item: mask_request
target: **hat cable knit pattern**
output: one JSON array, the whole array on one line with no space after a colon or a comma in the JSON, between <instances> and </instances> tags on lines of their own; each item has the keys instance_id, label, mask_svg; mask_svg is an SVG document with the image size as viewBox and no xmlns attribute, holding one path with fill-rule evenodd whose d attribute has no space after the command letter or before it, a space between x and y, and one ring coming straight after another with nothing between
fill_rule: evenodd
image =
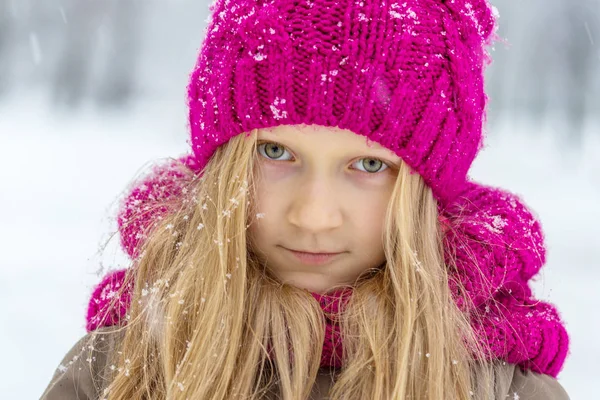
<instances>
[{"instance_id":1,"label":"hat cable knit pattern","mask_svg":"<svg viewBox=\"0 0 600 400\"><path fill-rule=\"evenodd\" d=\"M210 7L212 12L205 39L188 84L188 99L191 154L157 167L141 181L134 183L117 216L122 246L132 259L160 217L170 211L165 201L181 195L188 178L177 166L183 164L195 174L200 174L216 148L238 134L279 125L310 124L347 129L392 150L425 179L439 203L440 222L444 228L444 249L451 279L450 287L460 308L475 307L480 317L470 321L480 340L491 347L490 359L501 359L541 373L557 376L568 352L569 337L553 305L534 299L529 283L545 262L545 250L541 226L517 195L469 181L466 174L483 143L486 102L483 73L490 59L485 47L495 38L495 10L484 0L338 0L216 0ZM131 288L120 298L114 298L124 279L125 270L109 272L95 289L88 307L87 329L125 323ZM340 366L343 349L337 325L328 318L322 365ZM313 294L325 310L338 311L339 297ZM465 294L471 301L461 301Z\"/></svg>"},{"instance_id":2,"label":"hat cable knit pattern","mask_svg":"<svg viewBox=\"0 0 600 400\"><path fill-rule=\"evenodd\" d=\"M487 98L484 92L484 68L491 61L485 47L495 38L495 20L493 10L484 0L404 0L392 1L370 0L260 0L215 1L211 6L212 15L206 30L206 36L188 86L190 143L199 165L204 166L217 147L240 133L280 125L312 124L349 130L391 149L425 179L440 202L449 202L462 187L471 164L483 144L483 127Z\"/></svg>"}]
</instances>

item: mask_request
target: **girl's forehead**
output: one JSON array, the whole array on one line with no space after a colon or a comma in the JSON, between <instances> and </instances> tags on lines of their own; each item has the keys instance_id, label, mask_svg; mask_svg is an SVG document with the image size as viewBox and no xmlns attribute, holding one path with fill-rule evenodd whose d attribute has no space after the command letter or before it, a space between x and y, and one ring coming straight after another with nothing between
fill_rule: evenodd
<instances>
[{"instance_id":1,"label":"girl's forehead","mask_svg":"<svg viewBox=\"0 0 600 400\"><path fill-rule=\"evenodd\" d=\"M257 130L257 135L259 139L280 141L285 145L310 146L323 146L325 144L350 150L374 152L401 160L394 152L378 143L368 139L367 137L357 134L347 129L311 124L313 125L300 124L302 125L280 125L275 127L261 128Z\"/></svg>"}]
</instances>

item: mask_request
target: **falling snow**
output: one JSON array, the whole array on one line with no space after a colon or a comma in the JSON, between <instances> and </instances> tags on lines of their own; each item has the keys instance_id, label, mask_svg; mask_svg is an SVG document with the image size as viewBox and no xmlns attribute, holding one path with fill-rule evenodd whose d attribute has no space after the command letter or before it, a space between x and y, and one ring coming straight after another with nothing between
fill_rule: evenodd
<instances>
[{"instance_id":1,"label":"falling snow","mask_svg":"<svg viewBox=\"0 0 600 400\"><path fill-rule=\"evenodd\" d=\"M66 24L67 23L67 19L65 11L63 7L59 7L59 9L58 10L64 23Z\"/></svg>"},{"instance_id":2,"label":"falling snow","mask_svg":"<svg viewBox=\"0 0 600 400\"><path fill-rule=\"evenodd\" d=\"M278 107L286 103L286 99L279 99L279 97L276 97L274 101L270 106L270 108L273 114L274 118L278 120L281 119L287 118L288 114L287 115L287 111L281 111Z\"/></svg>"},{"instance_id":3,"label":"falling snow","mask_svg":"<svg viewBox=\"0 0 600 400\"><path fill-rule=\"evenodd\" d=\"M41 48L39 42L38 36L35 32L31 32L30 35L30 45L31 49L32 57L33 60L36 65L40 64L42 60L42 53Z\"/></svg>"},{"instance_id":4,"label":"falling snow","mask_svg":"<svg viewBox=\"0 0 600 400\"><path fill-rule=\"evenodd\" d=\"M484 222L484 225L490 232L498 234L502 234L503 233L503 229L507 224L507 222L502 216L496 215L492 216L486 216L487 218L485 219L490 220L491 218L491 223L487 221Z\"/></svg>"},{"instance_id":5,"label":"falling snow","mask_svg":"<svg viewBox=\"0 0 600 400\"><path fill-rule=\"evenodd\" d=\"M262 61L267 58L267 56L261 53L256 53L253 58L257 61Z\"/></svg>"}]
</instances>

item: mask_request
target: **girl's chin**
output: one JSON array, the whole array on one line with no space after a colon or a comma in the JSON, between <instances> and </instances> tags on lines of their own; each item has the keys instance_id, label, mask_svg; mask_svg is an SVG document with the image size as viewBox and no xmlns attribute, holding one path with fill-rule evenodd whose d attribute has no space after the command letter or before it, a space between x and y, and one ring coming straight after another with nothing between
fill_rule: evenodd
<instances>
[{"instance_id":1,"label":"girl's chin","mask_svg":"<svg viewBox=\"0 0 600 400\"><path fill-rule=\"evenodd\" d=\"M334 288L335 284L331 284L315 285L314 281L308 280L289 279L287 280L282 280L282 282L301 289L306 290L312 293L325 294L335 289Z\"/></svg>"}]
</instances>

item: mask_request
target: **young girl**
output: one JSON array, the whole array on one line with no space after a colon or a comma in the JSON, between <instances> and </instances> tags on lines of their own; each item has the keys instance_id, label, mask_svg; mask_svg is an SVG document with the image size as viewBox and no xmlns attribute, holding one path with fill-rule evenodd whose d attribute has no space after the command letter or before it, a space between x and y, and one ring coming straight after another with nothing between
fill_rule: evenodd
<instances>
[{"instance_id":1,"label":"young girl","mask_svg":"<svg viewBox=\"0 0 600 400\"><path fill-rule=\"evenodd\" d=\"M482 144L486 105L483 72L490 60L486 48L495 36L495 12L484 0L401 0L394 2L363 0L226 0L213 3L205 40L188 87L191 154L158 166L130 190L119 215L121 242L133 260L130 269L110 272L92 294L87 317L87 333L64 358L42 399L437 399L568 399L556 378L568 352L568 336L553 305L534 299L529 283L546 261L541 225L516 195L470 181L467 172Z\"/></svg>"}]
</instances>

